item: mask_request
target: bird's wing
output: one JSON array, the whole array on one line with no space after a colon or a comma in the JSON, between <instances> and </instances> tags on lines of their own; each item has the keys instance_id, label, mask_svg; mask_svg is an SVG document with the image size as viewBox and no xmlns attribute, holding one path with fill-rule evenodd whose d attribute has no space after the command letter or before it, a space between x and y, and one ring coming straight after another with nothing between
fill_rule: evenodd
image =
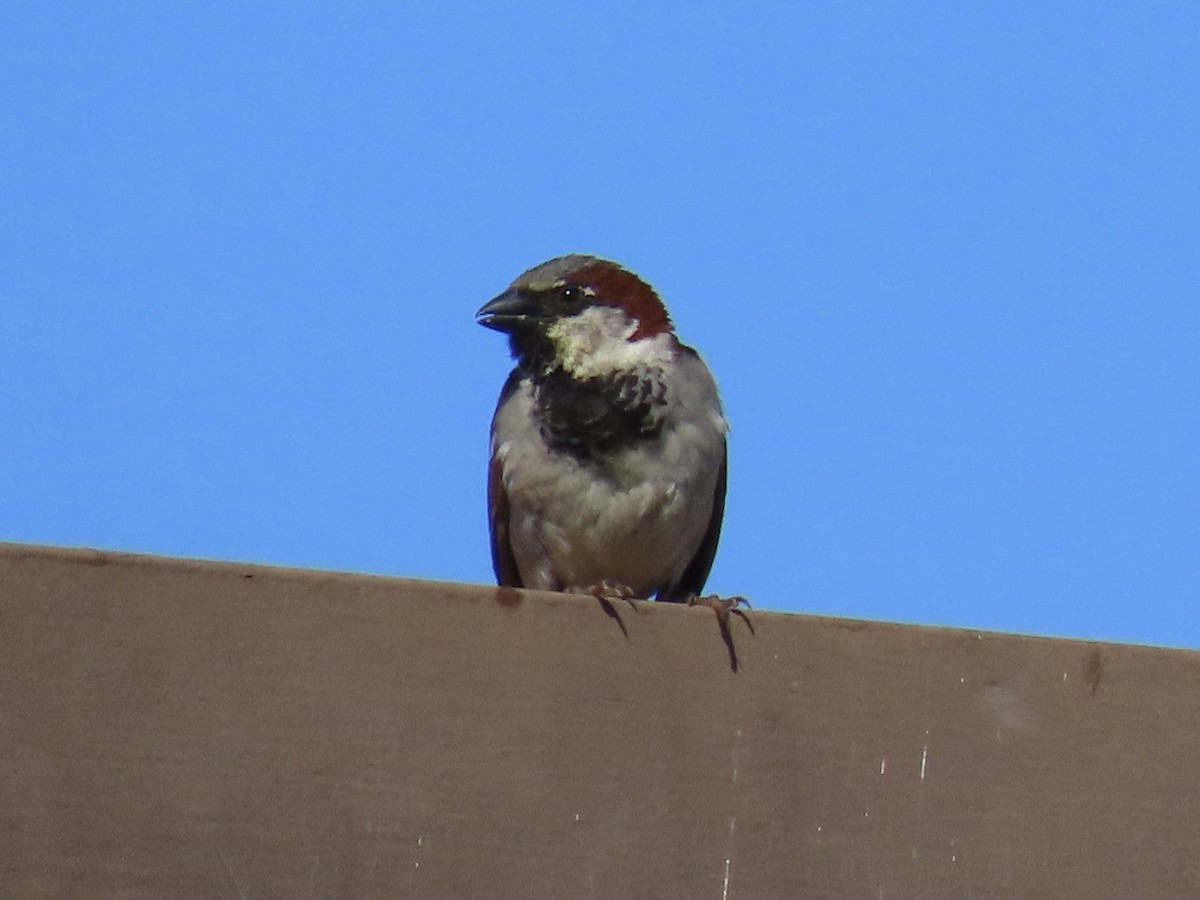
<instances>
[{"instance_id":1,"label":"bird's wing","mask_svg":"<svg viewBox=\"0 0 1200 900\"><path fill-rule=\"evenodd\" d=\"M498 584L502 586L523 587L521 578L511 544L509 525L510 506L503 479L503 463L495 454L493 445L488 474L488 513L493 567ZM501 392L497 405L497 414L506 401L516 392L520 379L519 370L514 369L508 378ZM495 425L494 416L492 430L494 435Z\"/></svg>"},{"instance_id":2,"label":"bird's wing","mask_svg":"<svg viewBox=\"0 0 1200 900\"><path fill-rule=\"evenodd\" d=\"M722 458L715 486L712 510L708 527L694 557L676 583L659 595L658 599L674 602L684 602L700 595L714 561L719 540L723 517L727 480L727 447L723 447Z\"/></svg>"}]
</instances>

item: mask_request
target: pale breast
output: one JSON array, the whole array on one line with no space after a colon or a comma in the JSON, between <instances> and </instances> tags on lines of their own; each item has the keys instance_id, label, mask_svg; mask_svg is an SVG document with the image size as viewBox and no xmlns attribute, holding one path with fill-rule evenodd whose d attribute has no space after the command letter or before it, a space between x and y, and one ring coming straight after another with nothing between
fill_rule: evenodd
<instances>
[{"instance_id":1,"label":"pale breast","mask_svg":"<svg viewBox=\"0 0 1200 900\"><path fill-rule=\"evenodd\" d=\"M511 545L525 585L546 589L588 586L609 579L631 587L640 596L648 596L679 577L692 559L709 525L718 474L724 455L725 425L707 369L695 358L705 377L691 380L685 389L668 391L669 404L659 433L599 459L583 459L548 447L533 419L535 400L530 383L523 383L496 414L494 442L503 464L503 478L509 501Z\"/></svg>"}]
</instances>

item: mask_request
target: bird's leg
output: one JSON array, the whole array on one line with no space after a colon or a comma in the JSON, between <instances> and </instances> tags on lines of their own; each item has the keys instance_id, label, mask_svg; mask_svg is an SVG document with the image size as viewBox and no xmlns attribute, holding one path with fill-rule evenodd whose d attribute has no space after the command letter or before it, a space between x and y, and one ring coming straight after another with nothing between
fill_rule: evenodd
<instances>
[{"instance_id":1,"label":"bird's leg","mask_svg":"<svg viewBox=\"0 0 1200 900\"><path fill-rule=\"evenodd\" d=\"M746 614L740 609L741 605L750 608L750 603L746 598L739 596L724 598L714 595L706 596L693 596L688 598L689 606L703 605L712 608L716 614L721 637L727 649L731 670L736 673L739 668L739 662L729 625L730 615L737 615L744 621L753 635L755 629Z\"/></svg>"},{"instance_id":2,"label":"bird's leg","mask_svg":"<svg viewBox=\"0 0 1200 900\"><path fill-rule=\"evenodd\" d=\"M571 593L578 593L592 596L603 602L611 603L617 601L623 601L629 603L635 610L634 600L639 599L631 588L621 583L606 579L595 584L584 587L572 587L567 590Z\"/></svg>"},{"instance_id":3,"label":"bird's leg","mask_svg":"<svg viewBox=\"0 0 1200 900\"><path fill-rule=\"evenodd\" d=\"M736 614L747 621L745 615L739 607L751 608L751 604L747 598L740 596L725 598L715 595L694 596L688 599L689 606L704 605L713 609L724 626L727 626L731 614Z\"/></svg>"}]
</instances>

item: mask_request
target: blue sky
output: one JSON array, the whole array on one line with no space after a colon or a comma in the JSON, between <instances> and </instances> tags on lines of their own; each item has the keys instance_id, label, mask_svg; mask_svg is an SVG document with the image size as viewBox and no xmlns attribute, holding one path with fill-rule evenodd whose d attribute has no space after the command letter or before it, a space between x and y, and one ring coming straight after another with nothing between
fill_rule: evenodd
<instances>
[{"instance_id":1,"label":"blue sky","mask_svg":"<svg viewBox=\"0 0 1200 900\"><path fill-rule=\"evenodd\" d=\"M595 252L624 262L660 289L683 336L715 369L732 425L729 509L710 589L749 595L758 608L1200 647L1200 8L1193 4L147 4L15 4L0 12L0 539L481 582L490 581L483 489L488 419L509 363L504 339L475 325L472 313L526 267L567 251Z\"/></svg>"}]
</instances>

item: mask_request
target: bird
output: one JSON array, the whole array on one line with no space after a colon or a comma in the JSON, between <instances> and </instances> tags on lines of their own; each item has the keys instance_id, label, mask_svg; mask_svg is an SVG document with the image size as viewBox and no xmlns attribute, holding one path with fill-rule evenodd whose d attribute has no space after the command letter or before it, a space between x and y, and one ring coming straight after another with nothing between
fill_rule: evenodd
<instances>
[{"instance_id":1,"label":"bird","mask_svg":"<svg viewBox=\"0 0 1200 900\"><path fill-rule=\"evenodd\" d=\"M727 483L727 423L715 380L696 350L680 342L661 298L647 282L615 261L577 253L553 258L524 272L475 314L479 324L507 335L515 366L503 386L491 424L487 499L493 569L500 586L589 594L604 600L655 600L714 606L725 629L729 611L746 600L700 596L715 558L722 525Z\"/></svg>"}]
</instances>

